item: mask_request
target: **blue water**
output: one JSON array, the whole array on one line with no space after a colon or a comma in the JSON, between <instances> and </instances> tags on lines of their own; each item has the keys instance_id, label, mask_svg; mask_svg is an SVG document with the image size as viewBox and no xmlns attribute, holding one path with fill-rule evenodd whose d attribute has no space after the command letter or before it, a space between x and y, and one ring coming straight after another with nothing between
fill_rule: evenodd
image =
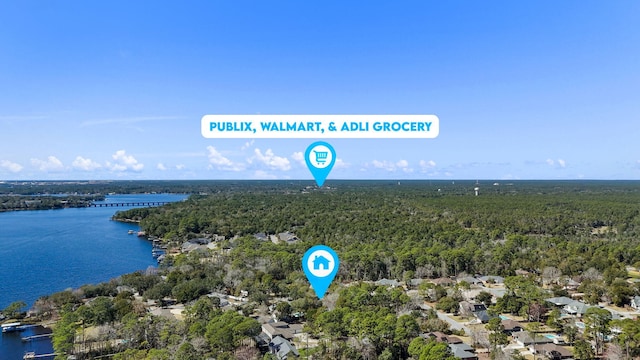
<instances>
[{"instance_id":1,"label":"blue water","mask_svg":"<svg viewBox=\"0 0 640 360\"><path fill-rule=\"evenodd\" d=\"M33 211L23 211L0 213L0 309L17 300L25 301L29 307L41 296L71 288L76 288L84 284L94 284L110 280L123 274L145 269L157 265L151 254L152 244L148 241L127 233L130 229L138 231L137 225L121 223L109 220L116 211L128 209L121 207L107 207ZM17 353L21 359L24 351L30 351L31 344L20 342L20 336L3 337L0 343L0 359L14 359ZM118 195L108 196L105 202L163 201L181 201L187 195L165 194L145 194L143 195ZM15 344L9 339L18 340ZM49 341L38 341L46 344Z\"/></svg>"},{"instance_id":2,"label":"blue water","mask_svg":"<svg viewBox=\"0 0 640 360\"><path fill-rule=\"evenodd\" d=\"M25 342L21 341L22 337L26 337L41 334L50 333L52 329L47 329L39 326L37 327L31 327L19 332L3 333L0 337L0 359L5 360L18 360L22 359L25 352L34 352L39 355L50 354L54 353L50 338L40 338ZM39 358L43 360L49 360L55 358L53 356Z\"/></svg>"}]
</instances>

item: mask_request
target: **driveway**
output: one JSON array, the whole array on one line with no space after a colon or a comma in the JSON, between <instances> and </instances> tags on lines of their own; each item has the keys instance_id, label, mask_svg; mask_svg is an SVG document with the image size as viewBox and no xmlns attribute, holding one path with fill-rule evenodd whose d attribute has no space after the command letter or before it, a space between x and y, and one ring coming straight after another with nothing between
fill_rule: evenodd
<instances>
[{"instance_id":1,"label":"driveway","mask_svg":"<svg viewBox=\"0 0 640 360\"><path fill-rule=\"evenodd\" d=\"M456 330L460 330L461 329L465 331L465 334L470 335L471 333L471 329L459 322L452 318L447 314L436 310L437 316L439 319L444 321L448 323L452 329ZM421 309L425 310L429 310L433 308L429 305L425 303L424 303L420 305Z\"/></svg>"}]
</instances>

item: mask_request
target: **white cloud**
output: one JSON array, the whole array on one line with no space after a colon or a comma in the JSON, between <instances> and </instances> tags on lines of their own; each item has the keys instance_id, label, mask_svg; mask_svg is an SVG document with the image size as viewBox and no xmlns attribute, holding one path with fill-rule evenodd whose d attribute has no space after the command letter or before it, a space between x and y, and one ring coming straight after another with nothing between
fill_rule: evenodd
<instances>
[{"instance_id":1,"label":"white cloud","mask_svg":"<svg viewBox=\"0 0 640 360\"><path fill-rule=\"evenodd\" d=\"M215 168L223 170L236 171L240 171L245 169L244 165L240 163L235 163L220 153L216 148L212 146L207 147L208 152L208 156L210 165L209 167L210 169Z\"/></svg>"},{"instance_id":2,"label":"white cloud","mask_svg":"<svg viewBox=\"0 0 640 360\"><path fill-rule=\"evenodd\" d=\"M282 157L275 155L271 149L267 149L264 154L263 154L259 148L254 149L255 159L262 163L266 165L271 169L280 170L285 171L291 169L290 161L286 157ZM251 161L254 159L250 159L250 163Z\"/></svg>"},{"instance_id":3,"label":"white cloud","mask_svg":"<svg viewBox=\"0 0 640 360\"><path fill-rule=\"evenodd\" d=\"M558 159L557 161L560 167L564 168L566 167L566 163L565 160L561 159Z\"/></svg>"},{"instance_id":4,"label":"white cloud","mask_svg":"<svg viewBox=\"0 0 640 360\"><path fill-rule=\"evenodd\" d=\"M342 158L337 158L334 165L334 168L339 169L347 168L351 165L348 163L344 162Z\"/></svg>"},{"instance_id":5,"label":"white cloud","mask_svg":"<svg viewBox=\"0 0 640 360\"><path fill-rule=\"evenodd\" d=\"M162 163L158 163L156 167L158 170L165 171L167 170L166 166Z\"/></svg>"},{"instance_id":6,"label":"white cloud","mask_svg":"<svg viewBox=\"0 0 640 360\"><path fill-rule=\"evenodd\" d=\"M403 159L403 160L398 161L396 164L396 166L404 172L407 173L412 173L413 171L413 169L409 167L409 165L408 161Z\"/></svg>"},{"instance_id":7,"label":"white cloud","mask_svg":"<svg viewBox=\"0 0 640 360\"><path fill-rule=\"evenodd\" d=\"M422 169L426 169L433 168L436 166L436 162L432 160L427 161L423 160L421 160L419 161L419 165Z\"/></svg>"},{"instance_id":8,"label":"white cloud","mask_svg":"<svg viewBox=\"0 0 640 360\"><path fill-rule=\"evenodd\" d=\"M98 163L90 159L81 157L82 156L77 156L75 160L71 163L73 168L85 171L92 171L101 168L102 166Z\"/></svg>"},{"instance_id":9,"label":"white cloud","mask_svg":"<svg viewBox=\"0 0 640 360\"><path fill-rule=\"evenodd\" d=\"M244 150L250 148L255 142L256 141L252 139L251 141L245 142L245 143L241 148L241 150Z\"/></svg>"},{"instance_id":10,"label":"white cloud","mask_svg":"<svg viewBox=\"0 0 640 360\"><path fill-rule=\"evenodd\" d=\"M390 172L394 172L398 170L401 170L407 173L413 172L413 169L409 167L408 161L403 159L396 162L373 160L372 163L373 167L380 169L383 169Z\"/></svg>"},{"instance_id":11,"label":"white cloud","mask_svg":"<svg viewBox=\"0 0 640 360\"><path fill-rule=\"evenodd\" d=\"M56 172L64 170L64 166L60 160L54 156L50 156L45 160L33 158L31 160L31 164L39 170L45 172Z\"/></svg>"},{"instance_id":12,"label":"white cloud","mask_svg":"<svg viewBox=\"0 0 640 360\"><path fill-rule=\"evenodd\" d=\"M566 161L562 159L558 159L556 160L548 158L546 161L546 163L550 166L554 167L565 168L567 164L566 165Z\"/></svg>"},{"instance_id":13,"label":"white cloud","mask_svg":"<svg viewBox=\"0 0 640 360\"><path fill-rule=\"evenodd\" d=\"M277 176L273 174L271 174L263 170L256 170L253 175L254 178L257 179L277 179Z\"/></svg>"},{"instance_id":14,"label":"white cloud","mask_svg":"<svg viewBox=\"0 0 640 360\"><path fill-rule=\"evenodd\" d=\"M234 163L232 161L225 157L218 151L212 146L208 146L207 148L209 152L208 156L209 160L210 163L217 166L230 166Z\"/></svg>"},{"instance_id":15,"label":"white cloud","mask_svg":"<svg viewBox=\"0 0 640 360\"><path fill-rule=\"evenodd\" d=\"M8 160L1 160L0 163L0 167L4 168L11 172L16 173L20 172L23 168L23 166L17 163L12 162Z\"/></svg>"},{"instance_id":16,"label":"white cloud","mask_svg":"<svg viewBox=\"0 0 640 360\"><path fill-rule=\"evenodd\" d=\"M292 159L297 162L304 166L306 166L306 162L304 158L304 154L301 152L294 152L291 156Z\"/></svg>"},{"instance_id":17,"label":"white cloud","mask_svg":"<svg viewBox=\"0 0 640 360\"><path fill-rule=\"evenodd\" d=\"M373 167L381 169L384 169L388 171L393 171L396 169L395 168L392 162L374 160L372 162Z\"/></svg>"},{"instance_id":18,"label":"white cloud","mask_svg":"<svg viewBox=\"0 0 640 360\"><path fill-rule=\"evenodd\" d=\"M128 170L139 172L144 168L144 164L140 163L131 155L127 155L125 150L119 150L111 156L115 162L107 162L107 166L110 170L115 171L123 172L124 171L130 171Z\"/></svg>"},{"instance_id":19,"label":"white cloud","mask_svg":"<svg viewBox=\"0 0 640 360\"><path fill-rule=\"evenodd\" d=\"M187 167L183 164L179 164L174 167L178 170L183 170Z\"/></svg>"}]
</instances>

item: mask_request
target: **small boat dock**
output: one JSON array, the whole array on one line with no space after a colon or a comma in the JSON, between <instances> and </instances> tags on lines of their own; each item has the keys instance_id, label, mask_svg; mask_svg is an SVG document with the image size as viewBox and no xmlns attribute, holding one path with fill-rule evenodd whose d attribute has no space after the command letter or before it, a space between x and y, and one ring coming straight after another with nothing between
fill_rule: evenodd
<instances>
[{"instance_id":1,"label":"small boat dock","mask_svg":"<svg viewBox=\"0 0 640 360\"><path fill-rule=\"evenodd\" d=\"M2 333L5 333L19 331L24 330L24 327L22 327L20 322L16 322L12 323L7 323L0 325L0 326L2 329Z\"/></svg>"},{"instance_id":2,"label":"small boat dock","mask_svg":"<svg viewBox=\"0 0 640 360\"><path fill-rule=\"evenodd\" d=\"M52 333L47 333L45 334L34 335L30 336L24 337L21 338L23 342L24 342L41 339L50 337L54 334Z\"/></svg>"},{"instance_id":3,"label":"small boat dock","mask_svg":"<svg viewBox=\"0 0 640 360\"><path fill-rule=\"evenodd\" d=\"M26 352L23 357L23 360L31 359L35 359L49 357L53 357L57 355L55 353L45 354L39 354L39 355L34 352Z\"/></svg>"}]
</instances>

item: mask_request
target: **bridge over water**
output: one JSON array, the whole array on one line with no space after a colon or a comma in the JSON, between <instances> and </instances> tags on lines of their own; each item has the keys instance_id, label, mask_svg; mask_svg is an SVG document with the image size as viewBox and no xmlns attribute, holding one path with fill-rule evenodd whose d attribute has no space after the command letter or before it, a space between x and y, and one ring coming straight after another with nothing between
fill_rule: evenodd
<instances>
[{"instance_id":1,"label":"bridge over water","mask_svg":"<svg viewBox=\"0 0 640 360\"><path fill-rule=\"evenodd\" d=\"M136 201L134 202L124 202L102 203L92 203L88 206L93 207L144 207L161 206L172 202L166 201Z\"/></svg>"}]
</instances>

